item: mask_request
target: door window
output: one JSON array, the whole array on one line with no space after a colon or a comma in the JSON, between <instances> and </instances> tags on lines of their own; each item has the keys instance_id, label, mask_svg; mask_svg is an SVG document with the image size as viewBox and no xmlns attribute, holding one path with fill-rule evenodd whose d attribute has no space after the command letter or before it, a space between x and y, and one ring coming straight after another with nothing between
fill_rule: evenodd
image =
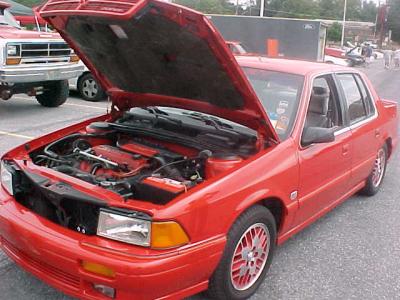
<instances>
[{"instance_id":1,"label":"door window","mask_svg":"<svg viewBox=\"0 0 400 300\"><path fill-rule=\"evenodd\" d=\"M364 102L363 94L362 95L356 80L353 74L338 74L337 77L343 89L344 94L347 106L350 122L352 124L364 119L368 116L367 108Z\"/></svg>"},{"instance_id":2,"label":"door window","mask_svg":"<svg viewBox=\"0 0 400 300\"><path fill-rule=\"evenodd\" d=\"M325 75L316 78L313 83L313 87L306 118L305 127L318 127L327 128L342 127L343 121L342 112L336 87L331 75Z\"/></svg>"}]
</instances>

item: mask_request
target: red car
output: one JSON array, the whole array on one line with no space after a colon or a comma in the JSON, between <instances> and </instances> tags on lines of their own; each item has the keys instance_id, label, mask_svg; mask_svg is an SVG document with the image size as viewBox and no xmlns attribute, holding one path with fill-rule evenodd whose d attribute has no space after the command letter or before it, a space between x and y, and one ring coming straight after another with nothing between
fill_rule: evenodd
<instances>
[{"instance_id":1,"label":"red car","mask_svg":"<svg viewBox=\"0 0 400 300\"><path fill-rule=\"evenodd\" d=\"M381 186L387 163L397 142L398 132L397 106L394 102L380 99L367 78L356 70L316 63L252 57L234 57L217 31L203 15L185 8L160 1L60 1L54 0L41 7L40 14L60 32L104 86L113 102L110 114L80 123L32 141L5 154L2 159L0 198L0 225L1 249L21 266L44 281L70 295L83 299L179 299L208 289L209 295L218 299L245 299L251 296L264 280L276 247L355 193L376 194Z\"/></svg>"},{"instance_id":2,"label":"red car","mask_svg":"<svg viewBox=\"0 0 400 300\"><path fill-rule=\"evenodd\" d=\"M326 47L325 50L325 54L328 55L335 57L341 58L345 58L346 56L346 51L342 49L338 48L332 48Z\"/></svg>"},{"instance_id":3,"label":"red car","mask_svg":"<svg viewBox=\"0 0 400 300\"><path fill-rule=\"evenodd\" d=\"M239 41L226 41L226 43L228 47L234 55L248 55L249 53L249 52L245 46Z\"/></svg>"}]
</instances>

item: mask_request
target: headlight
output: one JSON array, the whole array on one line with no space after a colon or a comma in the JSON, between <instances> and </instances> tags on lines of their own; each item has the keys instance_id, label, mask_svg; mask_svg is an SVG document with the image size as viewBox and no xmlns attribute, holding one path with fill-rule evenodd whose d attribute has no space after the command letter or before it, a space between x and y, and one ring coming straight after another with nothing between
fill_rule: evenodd
<instances>
[{"instance_id":1,"label":"headlight","mask_svg":"<svg viewBox=\"0 0 400 300\"><path fill-rule=\"evenodd\" d=\"M164 249L178 247L188 243L189 239L186 233L178 223L172 221L162 222L152 222L149 220L142 219L116 212L107 210L101 210L100 212L97 233L97 235L127 243L137 245L148 247L155 249Z\"/></svg>"},{"instance_id":2,"label":"headlight","mask_svg":"<svg viewBox=\"0 0 400 300\"><path fill-rule=\"evenodd\" d=\"M16 57L20 56L20 46L18 45L7 45L7 53L8 57Z\"/></svg>"},{"instance_id":3,"label":"headlight","mask_svg":"<svg viewBox=\"0 0 400 300\"><path fill-rule=\"evenodd\" d=\"M147 220L138 219L103 210L101 210L99 216L98 226L97 231L97 235L131 244L139 245L144 246L150 246L151 226L151 222Z\"/></svg>"},{"instance_id":4,"label":"headlight","mask_svg":"<svg viewBox=\"0 0 400 300\"><path fill-rule=\"evenodd\" d=\"M0 174L1 179L1 183L5 189L10 195L14 195L13 186L13 176L12 172L8 169L8 167L4 161L1 161L0 170L1 176Z\"/></svg>"}]
</instances>

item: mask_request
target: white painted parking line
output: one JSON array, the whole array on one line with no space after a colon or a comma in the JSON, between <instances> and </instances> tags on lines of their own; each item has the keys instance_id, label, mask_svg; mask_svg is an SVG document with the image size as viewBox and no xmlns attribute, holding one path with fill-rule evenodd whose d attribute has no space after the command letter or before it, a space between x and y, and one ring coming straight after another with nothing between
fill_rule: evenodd
<instances>
[{"instance_id":1,"label":"white painted parking line","mask_svg":"<svg viewBox=\"0 0 400 300\"><path fill-rule=\"evenodd\" d=\"M107 109L106 107L101 107L86 105L79 104L69 103L65 103L62 105L71 106L81 107L95 109L104 111L105 113Z\"/></svg>"},{"instance_id":2,"label":"white painted parking line","mask_svg":"<svg viewBox=\"0 0 400 300\"><path fill-rule=\"evenodd\" d=\"M82 104L68 103L69 102L65 103L62 105L69 106L82 107L87 108L101 110L105 112L106 114L107 107L102 107L87 105ZM29 101L31 101L31 99L20 97L12 97L15 99Z\"/></svg>"},{"instance_id":3,"label":"white painted parking line","mask_svg":"<svg viewBox=\"0 0 400 300\"><path fill-rule=\"evenodd\" d=\"M6 136L8 136L20 138L25 139L29 139L29 140L34 138L35 137L25 135L17 134L10 132L0 131L0 137L1 135Z\"/></svg>"}]
</instances>

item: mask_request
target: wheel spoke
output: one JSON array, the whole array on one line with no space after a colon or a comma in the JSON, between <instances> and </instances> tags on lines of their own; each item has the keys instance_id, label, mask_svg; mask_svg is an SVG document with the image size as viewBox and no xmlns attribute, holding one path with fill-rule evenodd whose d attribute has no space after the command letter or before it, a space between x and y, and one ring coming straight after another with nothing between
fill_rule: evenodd
<instances>
[{"instance_id":1,"label":"wheel spoke","mask_svg":"<svg viewBox=\"0 0 400 300\"><path fill-rule=\"evenodd\" d=\"M251 287L261 275L267 261L269 249L269 232L266 226L260 222L247 229L238 242L232 258L231 267L231 281L234 288L238 290L245 290Z\"/></svg>"}]
</instances>

